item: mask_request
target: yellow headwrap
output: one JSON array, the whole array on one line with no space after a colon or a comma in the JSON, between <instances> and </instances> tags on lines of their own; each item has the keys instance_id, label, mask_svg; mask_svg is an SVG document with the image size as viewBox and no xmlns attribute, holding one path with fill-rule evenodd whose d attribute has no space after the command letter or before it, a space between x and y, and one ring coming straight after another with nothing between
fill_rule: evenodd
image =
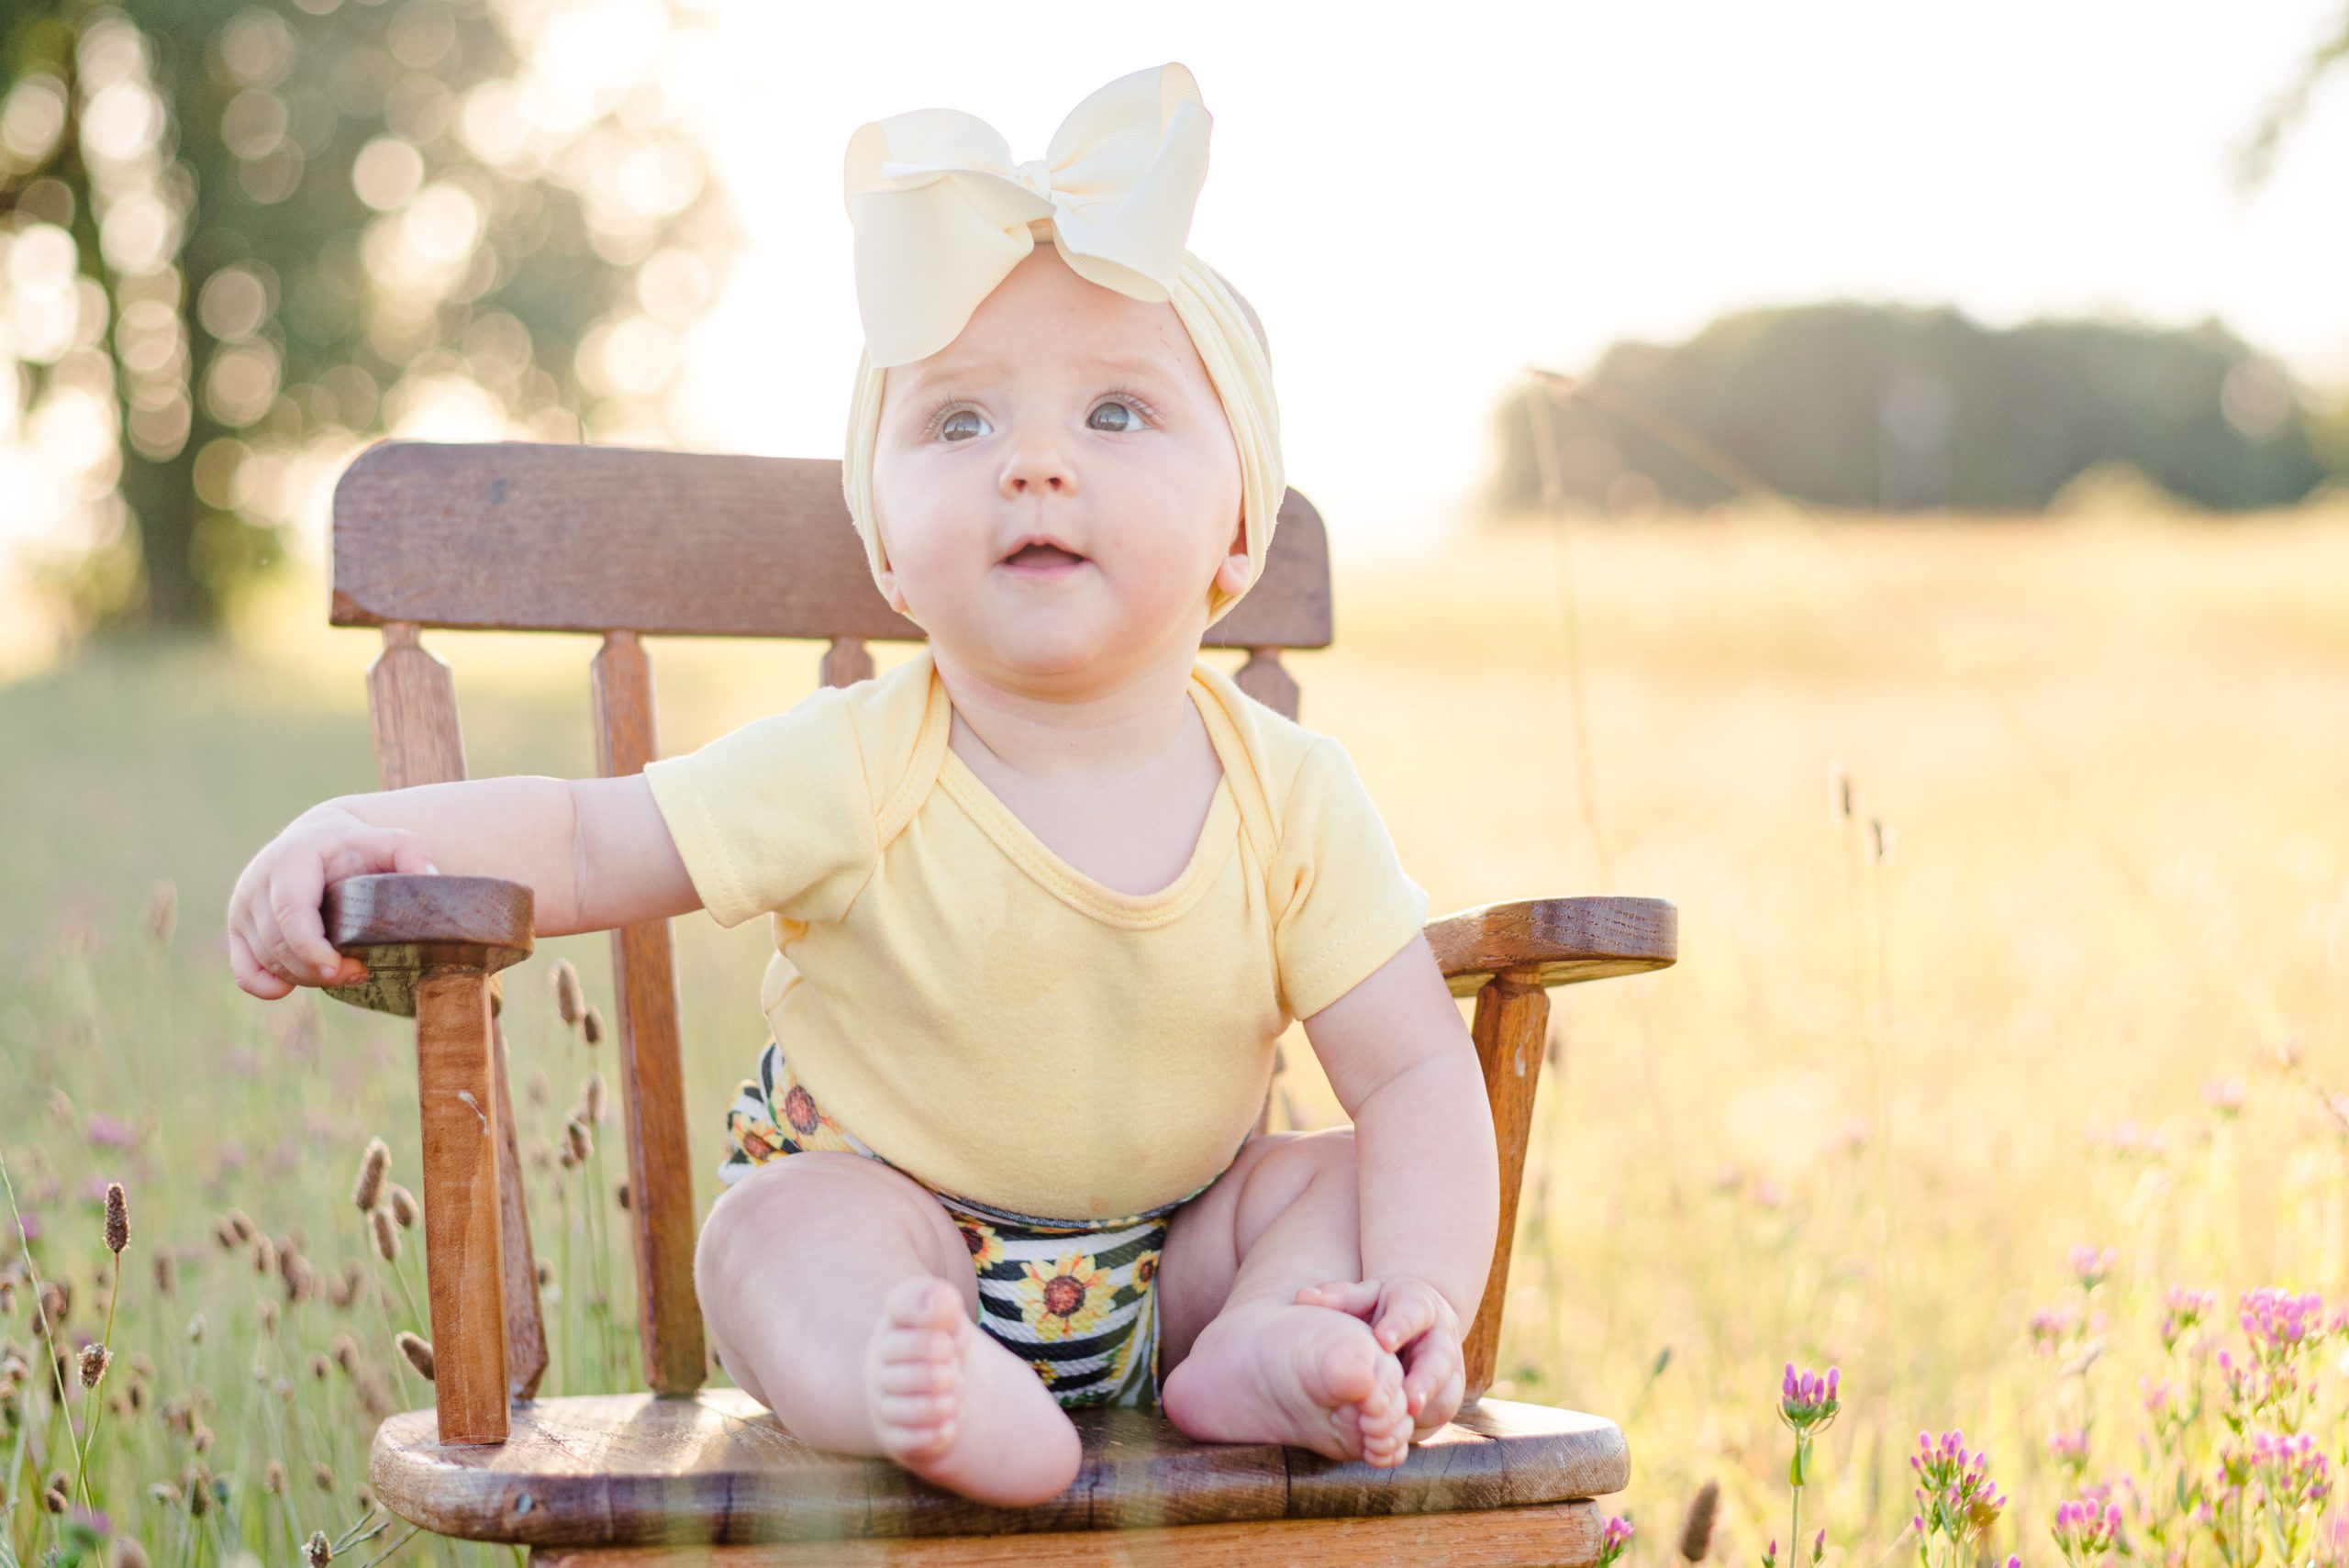
<instances>
[{"instance_id":1,"label":"yellow headwrap","mask_svg":"<svg viewBox=\"0 0 2349 1568\"><path fill-rule=\"evenodd\" d=\"M862 125L849 141L844 195L855 234L855 279L866 342L858 365L842 470L843 493L877 582L887 564L874 517L872 474L887 369L925 358L952 343L979 305L1033 248L1040 228L1080 277L1146 302L1169 302L1194 343L1232 430L1241 470L1250 587L1261 574L1286 487L1269 357L1241 306L1215 272L1184 246L1205 169L1210 120L1189 70L1172 62L1116 79L1081 102L1056 129L1044 158L1014 164L1002 136L975 117L944 108L918 109ZM1241 596L1215 587L1208 624L1219 619Z\"/></svg>"}]
</instances>

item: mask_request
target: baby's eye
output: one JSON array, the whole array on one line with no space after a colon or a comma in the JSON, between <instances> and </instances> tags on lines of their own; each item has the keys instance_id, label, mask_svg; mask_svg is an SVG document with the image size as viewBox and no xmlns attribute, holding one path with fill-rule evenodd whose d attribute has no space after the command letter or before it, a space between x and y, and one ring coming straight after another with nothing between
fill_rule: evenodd
<instances>
[{"instance_id":1,"label":"baby's eye","mask_svg":"<svg viewBox=\"0 0 2349 1568\"><path fill-rule=\"evenodd\" d=\"M1097 423L1094 417L1088 417L1088 428L1114 433L1122 433L1142 428L1142 417L1134 406L1121 399L1106 399L1093 410L1093 416L1097 417L1106 410L1116 410L1123 416L1121 421L1106 424Z\"/></svg>"},{"instance_id":2,"label":"baby's eye","mask_svg":"<svg viewBox=\"0 0 2349 1568\"><path fill-rule=\"evenodd\" d=\"M959 439L954 433L960 421L973 421L980 428L976 429L965 429L965 434L973 438L991 431L983 417L974 410L965 408L953 410L942 417L939 428L940 437L952 441Z\"/></svg>"}]
</instances>

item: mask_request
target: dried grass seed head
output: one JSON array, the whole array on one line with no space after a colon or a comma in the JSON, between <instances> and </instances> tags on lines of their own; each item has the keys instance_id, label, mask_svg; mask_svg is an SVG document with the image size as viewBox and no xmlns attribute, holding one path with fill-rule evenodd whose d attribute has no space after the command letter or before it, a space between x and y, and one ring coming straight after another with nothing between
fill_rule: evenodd
<instances>
[{"instance_id":1,"label":"dried grass seed head","mask_svg":"<svg viewBox=\"0 0 2349 1568\"><path fill-rule=\"evenodd\" d=\"M117 1255L127 1248L130 1234L127 1193L120 1182L110 1182L106 1189L104 1232L105 1244L109 1251Z\"/></svg>"},{"instance_id":2,"label":"dried grass seed head","mask_svg":"<svg viewBox=\"0 0 2349 1568\"><path fill-rule=\"evenodd\" d=\"M1718 1513L1720 1488L1718 1480L1709 1478L1692 1498L1686 1516L1678 1544L1679 1553L1685 1561L1693 1564L1703 1561L1709 1553Z\"/></svg>"},{"instance_id":3,"label":"dried grass seed head","mask_svg":"<svg viewBox=\"0 0 2349 1568\"><path fill-rule=\"evenodd\" d=\"M395 1337L395 1346L418 1373L428 1381L432 1381L434 1374L434 1358L432 1343L407 1330L400 1330Z\"/></svg>"},{"instance_id":4,"label":"dried grass seed head","mask_svg":"<svg viewBox=\"0 0 2349 1568\"><path fill-rule=\"evenodd\" d=\"M352 1191L352 1203L362 1211L373 1210L376 1206L388 1173L390 1154L387 1146L380 1137L371 1137L364 1150Z\"/></svg>"},{"instance_id":5,"label":"dried grass seed head","mask_svg":"<svg viewBox=\"0 0 2349 1568\"><path fill-rule=\"evenodd\" d=\"M101 1342L94 1342L82 1348L79 1356L79 1373L82 1384L86 1388L95 1388L104 1376L112 1360L112 1352L106 1345Z\"/></svg>"},{"instance_id":6,"label":"dried grass seed head","mask_svg":"<svg viewBox=\"0 0 2349 1568\"><path fill-rule=\"evenodd\" d=\"M585 1044L592 1047L600 1043L605 1036L605 1024L601 1013L596 1008L591 1006L586 1009L582 1021L582 1033Z\"/></svg>"},{"instance_id":7,"label":"dried grass seed head","mask_svg":"<svg viewBox=\"0 0 2349 1568\"><path fill-rule=\"evenodd\" d=\"M142 916L142 924L150 939L160 946L169 946L175 929L177 896L176 884L169 879L158 879L150 886L149 900Z\"/></svg>"},{"instance_id":8,"label":"dried grass seed head","mask_svg":"<svg viewBox=\"0 0 2349 1568\"><path fill-rule=\"evenodd\" d=\"M568 960L558 962L552 974L552 984L557 1012L562 1023L567 1026L578 1025L584 1010L584 997L576 970Z\"/></svg>"},{"instance_id":9,"label":"dried grass seed head","mask_svg":"<svg viewBox=\"0 0 2349 1568\"><path fill-rule=\"evenodd\" d=\"M386 1262L395 1262L400 1255L401 1240L389 1211L378 1207L370 1213L371 1227L377 1252Z\"/></svg>"},{"instance_id":10,"label":"dried grass seed head","mask_svg":"<svg viewBox=\"0 0 2349 1568\"><path fill-rule=\"evenodd\" d=\"M413 1229L420 1217L420 1208L414 1195L400 1184L393 1183L388 1187L388 1207L396 1223L403 1229Z\"/></svg>"}]
</instances>

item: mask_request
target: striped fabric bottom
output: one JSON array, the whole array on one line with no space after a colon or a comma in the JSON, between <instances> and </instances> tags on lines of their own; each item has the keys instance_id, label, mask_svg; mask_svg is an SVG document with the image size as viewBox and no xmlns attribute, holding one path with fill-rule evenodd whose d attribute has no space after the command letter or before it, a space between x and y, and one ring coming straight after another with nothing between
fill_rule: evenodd
<instances>
[{"instance_id":1,"label":"striped fabric bottom","mask_svg":"<svg viewBox=\"0 0 2349 1568\"><path fill-rule=\"evenodd\" d=\"M1004 1211L927 1187L949 1212L969 1248L978 1284L981 1329L1027 1361L1063 1407L1108 1405L1157 1409L1159 1329L1153 1285L1172 1213L1198 1192L1141 1214L1106 1220L1058 1219ZM853 1152L891 1163L824 1112L770 1041L760 1055L757 1078L742 1081L727 1114L730 1150L718 1174L729 1184L770 1160L809 1150Z\"/></svg>"}]
</instances>

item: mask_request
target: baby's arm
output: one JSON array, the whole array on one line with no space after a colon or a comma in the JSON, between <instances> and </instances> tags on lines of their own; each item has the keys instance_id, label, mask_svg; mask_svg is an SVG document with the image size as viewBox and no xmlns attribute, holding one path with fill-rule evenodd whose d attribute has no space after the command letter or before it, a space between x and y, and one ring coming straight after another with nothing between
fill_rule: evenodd
<instances>
[{"instance_id":1,"label":"baby's arm","mask_svg":"<svg viewBox=\"0 0 2349 1568\"><path fill-rule=\"evenodd\" d=\"M500 878L533 889L535 933L542 937L596 930L692 911L702 905L643 776L634 774L610 779L565 780L539 776L499 777L335 797L306 811L258 852L240 875L229 901L227 920L230 965L239 986L263 1000L283 997L299 984L346 984L362 976L363 967L336 951L326 939L319 907L327 884L373 872L438 873Z\"/></svg>"},{"instance_id":2,"label":"baby's arm","mask_svg":"<svg viewBox=\"0 0 2349 1568\"><path fill-rule=\"evenodd\" d=\"M1424 937L1416 938L1338 1000L1303 1020L1306 1032L1354 1128L1361 1225L1362 1286L1323 1287L1320 1302L1367 1316L1382 1345L1403 1354L1406 1391L1420 1435L1452 1418L1465 1389L1460 1343L1481 1302L1498 1225L1497 1151L1482 1073L1472 1040Z\"/></svg>"}]
</instances>

